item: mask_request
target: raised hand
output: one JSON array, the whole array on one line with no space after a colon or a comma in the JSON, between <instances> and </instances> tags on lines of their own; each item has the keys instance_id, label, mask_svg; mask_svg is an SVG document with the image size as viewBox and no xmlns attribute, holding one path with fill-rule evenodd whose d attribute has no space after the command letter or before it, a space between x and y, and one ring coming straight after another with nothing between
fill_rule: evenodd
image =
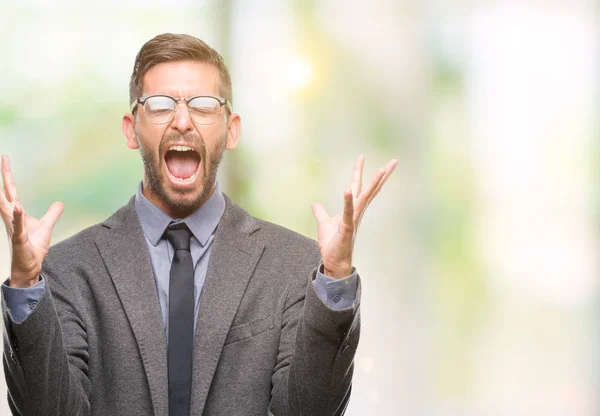
<instances>
[{"instance_id":1,"label":"raised hand","mask_svg":"<svg viewBox=\"0 0 600 416\"><path fill-rule=\"evenodd\" d=\"M318 223L318 241L323 261L325 275L335 278L341 278L349 276L352 271L352 255L355 236L360 222L365 211L369 204L380 191L398 163L395 159L390 160L385 167L378 169L366 188L362 190L362 176L364 164L364 155L360 155L356 162L350 186L344 193L344 213L330 217L323 205L315 202L312 206L313 213Z\"/></svg>"},{"instance_id":2,"label":"raised hand","mask_svg":"<svg viewBox=\"0 0 600 416\"><path fill-rule=\"evenodd\" d=\"M4 192L0 192L0 215L5 225L10 242L11 252L11 266L10 287L30 287L39 281L42 263L48 252L50 244L52 230L64 210L63 204L55 201L49 208L46 214L39 220L26 214L18 199L17 190L10 167L10 162L8 156L2 156L2 176L4 187Z\"/></svg>"}]
</instances>

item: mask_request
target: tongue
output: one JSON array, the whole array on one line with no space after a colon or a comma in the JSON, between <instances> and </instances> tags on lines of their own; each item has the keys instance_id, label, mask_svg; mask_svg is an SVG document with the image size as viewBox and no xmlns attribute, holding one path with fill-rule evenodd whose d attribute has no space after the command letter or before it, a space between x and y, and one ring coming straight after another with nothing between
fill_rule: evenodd
<instances>
[{"instance_id":1,"label":"tongue","mask_svg":"<svg viewBox=\"0 0 600 416\"><path fill-rule=\"evenodd\" d=\"M165 161L170 172L174 176L181 179L186 179L192 176L198 168L199 160L198 154L192 151L187 151L183 152L179 151L168 151L165 156Z\"/></svg>"}]
</instances>

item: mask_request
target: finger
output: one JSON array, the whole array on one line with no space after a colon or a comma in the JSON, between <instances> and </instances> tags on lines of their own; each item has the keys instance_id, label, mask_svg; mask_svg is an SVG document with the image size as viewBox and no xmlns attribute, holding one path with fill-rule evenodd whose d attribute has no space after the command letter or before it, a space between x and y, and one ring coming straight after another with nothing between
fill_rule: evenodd
<instances>
[{"instance_id":1,"label":"finger","mask_svg":"<svg viewBox=\"0 0 600 416\"><path fill-rule=\"evenodd\" d=\"M321 203L313 203L312 206L312 211L318 223L321 223L329 220L331 218L330 217L325 208Z\"/></svg>"},{"instance_id":2,"label":"finger","mask_svg":"<svg viewBox=\"0 0 600 416\"><path fill-rule=\"evenodd\" d=\"M11 170L9 157L3 154L2 159L2 174L4 186L6 197L9 202L13 202L17 200L17 191L13 176Z\"/></svg>"},{"instance_id":3,"label":"finger","mask_svg":"<svg viewBox=\"0 0 600 416\"><path fill-rule=\"evenodd\" d=\"M355 208L355 222L358 224L375 193L379 184L387 173L386 167L378 169L365 189L360 196L356 201Z\"/></svg>"},{"instance_id":4,"label":"finger","mask_svg":"<svg viewBox=\"0 0 600 416\"><path fill-rule=\"evenodd\" d=\"M375 197L380 191L387 180L394 170L398 163L398 160L394 159L387 163L385 167L379 169L370 183L367 189L356 202L355 211L355 223L358 224L367 208Z\"/></svg>"},{"instance_id":5,"label":"finger","mask_svg":"<svg viewBox=\"0 0 600 416\"><path fill-rule=\"evenodd\" d=\"M346 226L352 229L354 228L354 219L353 217L354 213L354 209L352 189L348 188L344 193L344 203L343 222Z\"/></svg>"},{"instance_id":6,"label":"finger","mask_svg":"<svg viewBox=\"0 0 600 416\"><path fill-rule=\"evenodd\" d=\"M14 208L14 204L8 201L8 200L3 189L0 188L0 216L5 224L8 230L12 230L12 221Z\"/></svg>"},{"instance_id":7,"label":"finger","mask_svg":"<svg viewBox=\"0 0 600 416\"><path fill-rule=\"evenodd\" d=\"M365 189L361 194L359 198L361 202L369 201L383 177L385 176L386 172L386 168L379 168L374 175Z\"/></svg>"},{"instance_id":8,"label":"finger","mask_svg":"<svg viewBox=\"0 0 600 416\"><path fill-rule=\"evenodd\" d=\"M360 194L362 187L362 178L364 163L364 155L360 155L356 161L351 182L352 193L356 198Z\"/></svg>"},{"instance_id":9,"label":"finger","mask_svg":"<svg viewBox=\"0 0 600 416\"><path fill-rule=\"evenodd\" d=\"M371 197L370 200L372 200L381 190L383 186L387 180L391 175L398 164L398 160L394 159L393 159L385 165L386 172L384 176L379 183L375 191Z\"/></svg>"},{"instance_id":10,"label":"finger","mask_svg":"<svg viewBox=\"0 0 600 416\"><path fill-rule=\"evenodd\" d=\"M41 221L51 229L53 228L58 220L62 214L64 210L64 204L60 202L54 202L49 208L45 215L42 217Z\"/></svg>"},{"instance_id":11,"label":"finger","mask_svg":"<svg viewBox=\"0 0 600 416\"><path fill-rule=\"evenodd\" d=\"M13 232L12 237L13 241L19 240L23 242L26 232L25 221L25 216L23 207L17 202L14 207L13 214Z\"/></svg>"},{"instance_id":12,"label":"finger","mask_svg":"<svg viewBox=\"0 0 600 416\"><path fill-rule=\"evenodd\" d=\"M8 162L8 160L7 156L3 155L2 154L1 161L1 169L3 181L3 185L6 182L4 173ZM0 191L0 204L4 205L5 204L10 204L9 198L5 191L4 186ZM15 208L13 207L12 206L11 211Z\"/></svg>"},{"instance_id":13,"label":"finger","mask_svg":"<svg viewBox=\"0 0 600 416\"><path fill-rule=\"evenodd\" d=\"M8 200L4 191L4 189L0 189L0 213L11 213L13 210L13 208Z\"/></svg>"}]
</instances>

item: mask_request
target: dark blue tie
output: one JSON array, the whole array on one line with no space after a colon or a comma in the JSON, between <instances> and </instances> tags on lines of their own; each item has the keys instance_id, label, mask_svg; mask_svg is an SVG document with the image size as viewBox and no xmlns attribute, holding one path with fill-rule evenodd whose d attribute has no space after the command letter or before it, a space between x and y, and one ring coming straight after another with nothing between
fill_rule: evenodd
<instances>
[{"instance_id":1,"label":"dark blue tie","mask_svg":"<svg viewBox=\"0 0 600 416\"><path fill-rule=\"evenodd\" d=\"M170 272L169 295L168 353L169 412L169 416L190 416L190 406L193 351L194 327L194 272L190 248L191 230L183 223L169 225L164 234L175 250Z\"/></svg>"}]
</instances>

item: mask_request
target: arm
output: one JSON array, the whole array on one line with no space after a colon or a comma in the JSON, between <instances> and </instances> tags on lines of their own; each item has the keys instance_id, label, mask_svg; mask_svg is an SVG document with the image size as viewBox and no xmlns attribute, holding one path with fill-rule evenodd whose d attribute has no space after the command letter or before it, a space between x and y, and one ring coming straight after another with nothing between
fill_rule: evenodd
<instances>
[{"instance_id":1,"label":"arm","mask_svg":"<svg viewBox=\"0 0 600 416\"><path fill-rule=\"evenodd\" d=\"M305 285L289 289L284 314L280 346L277 362L272 380L273 386L270 410L274 416L289 415L334 416L343 415L349 401L353 369L353 358L358 345L360 324L360 283L357 292L357 299L354 308L339 310L330 309L318 296L311 281L305 279Z\"/></svg>"},{"instance_id":2,"label":"arm","mask_svg":"<svg viewBox=\"0 0 600 416\"><path fill-rule=\"evenodd\" d=\"M274 415L288 415L335 416L344 415L350 396L354 354L358 345L360 327L360 278L356 275L356 297L350 307L335 310L327 306L327 293L318 294L317 290L332 283L329 279L340 279L337 283L353 281L344 279L355 272L352 266L352 251L357 228L367 206L377 194L398 163L394 159L378 171L365 189L361 190L364 159L361 155L356 163L351 186L344 194L344 213L330 218L321 204L313 204L313 212L319 225L318 240L320 253L307 254L307 264L318 264L320 256L323 260L324 275L316 278L326 281L314 282L316 273L312 272L311 281L301 288L289 291L286 302L280 346L273 382L272 400L270 408Z\"/></svg>"},{"instance_id":3,"label":"arm","mask_svg":"<svg viewBox=\"0 0 600 416\"><path fill-rule=\"evenodd\" d=\"M47 285L43 294L33 311L21 322L15 322L6 306L6 298L3 299L4 331L4 354L3 358L8 392L9 405L15 415L89 415L89 399L90 383L87 376L88 362L87 338L84 322L78 311L74 296L57 282L53 281Z\"/></svg>"},{"instance_id":4,"label":"arm","mask_svg":"<svg viewBox=\"0 0 600 416\"><path fill-rule=\"evenodd\" d=\"M14 415L49 415L64 416L89 414L89 402L88 397L90 385L87 375L87 339L84 321L80 313L83 309L75 294L59 280L52 277L65 275L64 270L55 270L48 261L44 264L45 288L38 302L30 313L22 321L12 316L5 295L2 300L4 327L4 352L3 361L8 389L8 401ZM8 157L2 156L2 173L4 192L0 192L0 212L11 243L11 276L7 283L9 287L17 290L35 287L39 284L42 265L48 254L52 230L64 209L61 203L53 203L45 215L39 220L26 214L18 199ZM57 268L65 262L56 261Z\"/></svg>"}]
</instances>

